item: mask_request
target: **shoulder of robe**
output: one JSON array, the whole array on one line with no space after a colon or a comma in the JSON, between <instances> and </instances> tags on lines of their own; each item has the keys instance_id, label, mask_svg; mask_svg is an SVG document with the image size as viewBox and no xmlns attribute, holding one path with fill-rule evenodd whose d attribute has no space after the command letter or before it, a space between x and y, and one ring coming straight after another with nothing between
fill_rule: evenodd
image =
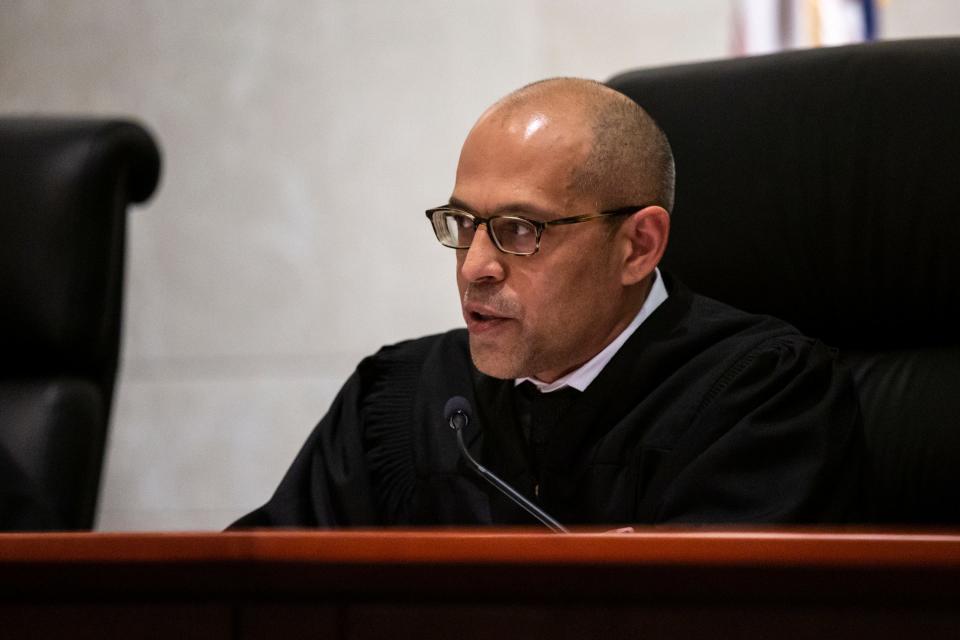
<instances>
[{"instance_id":1,"label":"shoulder of robe","mask_svg":"<svg viewBox=\"0 0 960 640\"><path fill-rule=\"evenodd\" d=\"M396 375L411 374L422 369L426 365L434 361L439 362L455 360L462 361L464 357L469 358L469 349L466 329L456 329L443 333L430 335L383 346L374 354L363 359L356 369L363 384L368 385L378 380Z\"/></svg>"}]
</instances>

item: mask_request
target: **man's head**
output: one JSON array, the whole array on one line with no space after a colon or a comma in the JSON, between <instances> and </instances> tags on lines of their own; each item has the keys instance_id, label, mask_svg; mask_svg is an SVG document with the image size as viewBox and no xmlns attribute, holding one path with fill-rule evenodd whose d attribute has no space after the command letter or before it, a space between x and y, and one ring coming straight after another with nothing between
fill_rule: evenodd
<instances>
[{"instance_id":1,"label":"man's head","mask_svg":"<svg viewBox=\"0 0 960 640\"><path fill-rule=\"evenodd\" d=\"M548 226L543 230L538 252L528 256L511 255L496 249L485 224L476 231L470 248L457 250L457 279L475 365L486 374L500 378L534 376L549 382L581 365L605 347L634 317L650 289L651 275L666 246L673 195L673 160L667 140L651 118L628 98L596 82L576 79L556 79L536 83L514 92L487 109L470 132L462 149L451 205L481 217L510 214L542 222L630 207L635 212L567 225Z\"/></svg>"}]
</instances>

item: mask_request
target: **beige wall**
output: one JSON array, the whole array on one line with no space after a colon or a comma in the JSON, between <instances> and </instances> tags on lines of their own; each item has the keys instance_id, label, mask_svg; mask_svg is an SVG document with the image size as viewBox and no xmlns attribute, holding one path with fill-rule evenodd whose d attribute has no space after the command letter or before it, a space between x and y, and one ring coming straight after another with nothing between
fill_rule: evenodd
<instances>
[{"instance_id":1,"label":"beige wall","mask_svg":"<svg viewBox=\"0 0 960 640\"><path fill-rule=\"evenodd\" d=\"M474 119L491 100L527 82L556 74L605 78L624 69L725 56L729 46L728 0L606 0L362 1L135 2L99 0L47 2L0 0L0 111L133 114L154 130L165 152L162 185L153 203L131 214L124 350L99 517L101 529L217 529L267 499L298 448L357 361L380 345L460 325L451 252L437 245L421 212L449 196L460 142ZM960 4L953 2L891 0L884 31L898 37L960 32Z\"/></svg>"}]
</instances>

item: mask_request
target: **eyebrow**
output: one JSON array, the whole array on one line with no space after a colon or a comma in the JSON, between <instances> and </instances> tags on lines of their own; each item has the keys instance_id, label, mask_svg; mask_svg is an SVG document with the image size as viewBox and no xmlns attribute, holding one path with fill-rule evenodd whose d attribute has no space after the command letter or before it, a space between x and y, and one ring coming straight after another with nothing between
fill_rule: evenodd
<instances>
[{"instance_id":1,"label":"eyebrow","mask_svg":"<svg viewBox=\"0 0 960 640\"><path fill-rule=\"evenodd\" d=\"M490 215L494 215L506 213L517 213L530 214L546 220L561 217L554 212L543 208L529 202L518 201L505 204L496 208ZM477 214L477 211L471 207L465 202L453 196L448 201L450 206L465 210L470 213Z\"/></svg>"}]
</instances>

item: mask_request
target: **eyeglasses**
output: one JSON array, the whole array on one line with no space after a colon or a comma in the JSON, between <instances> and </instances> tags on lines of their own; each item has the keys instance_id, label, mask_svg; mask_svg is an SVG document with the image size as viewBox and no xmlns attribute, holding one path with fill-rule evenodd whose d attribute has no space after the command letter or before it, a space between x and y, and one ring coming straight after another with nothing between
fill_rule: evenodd
<instances>
[{"instance_id":1,"label":"eyeglasses","mask_svg":"<svg viewBox=\"0 0 960 640\"><path fill-rule=\"evenodd\" d=\"M607 217L624 215L633 213L650 205L626 207L596 214L577 215L542 222L515 215L496 215L484 218L450 206L444 206L426 210L426 216L431 222L438 241L444 246L456 249L466 249L471 246L477 230L482 225L486 225L489 235L497 249L506 254L525 256L533 255L539 250L541 235L546 227L574 224Z\"/></svg>"}]
</instances>

